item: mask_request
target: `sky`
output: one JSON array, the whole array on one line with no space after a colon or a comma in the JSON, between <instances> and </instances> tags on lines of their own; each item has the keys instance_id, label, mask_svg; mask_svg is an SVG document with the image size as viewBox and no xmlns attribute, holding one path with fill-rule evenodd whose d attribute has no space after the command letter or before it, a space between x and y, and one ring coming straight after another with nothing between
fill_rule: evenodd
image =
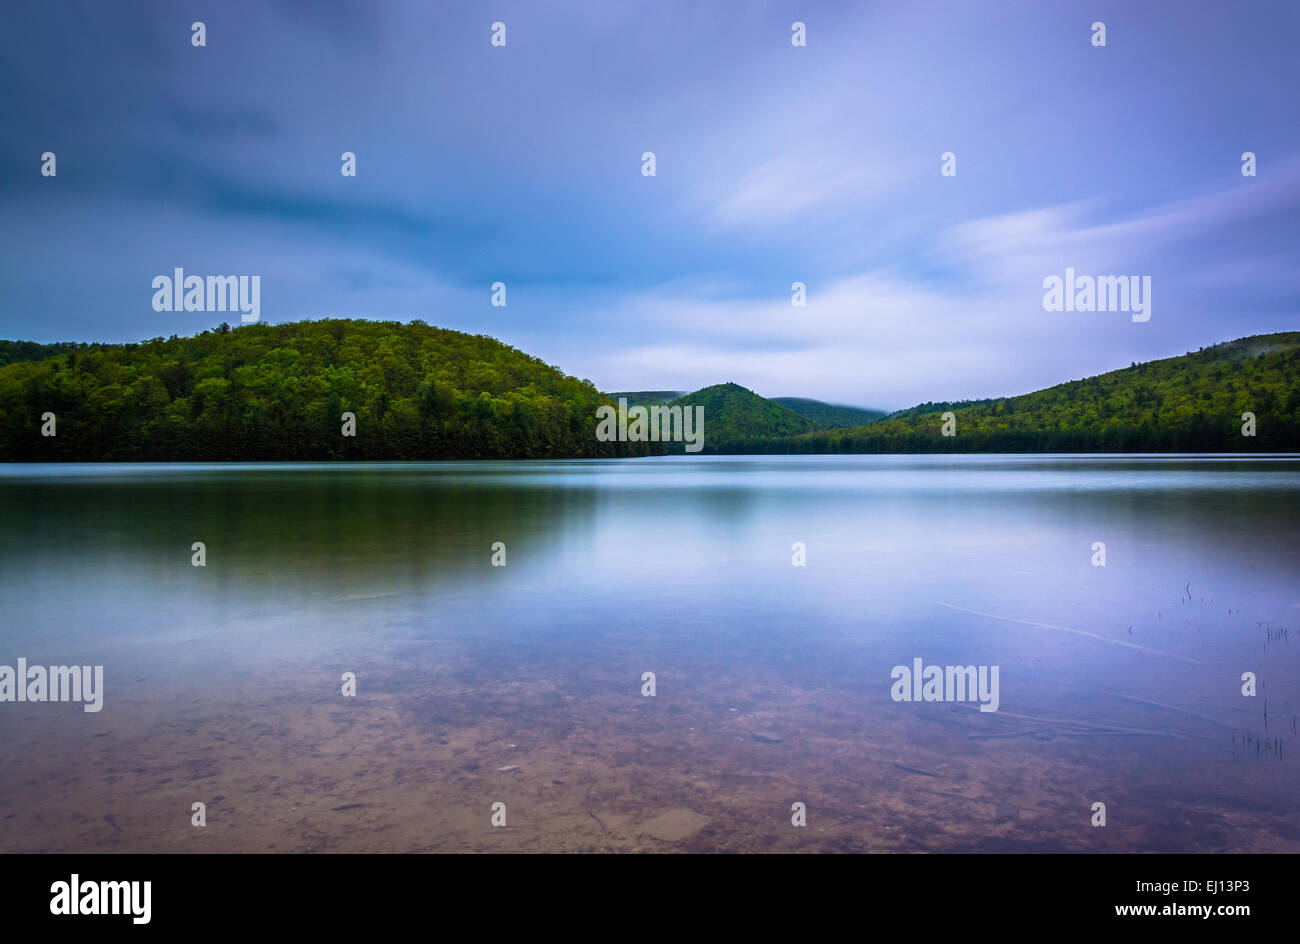
<instances>
[{"instance_id":1,"label":"sky","mask_svg":"<svg viewBox=\"0 0 1300 944\"><path fill-rule=\"evenodd\" d=\"M329 317L413 320L497 338L606 390L691 389L731 380L766 396L800 396L890 410L925 401L1011 395L1248 335L1300 328L1300 2L1276 2L771 2L351 2L320 0L73 3L7 0L0 24L0 338L123 342L200 332L239 314L154 311L152 279L170 273L260 276L263 322ZM1044 311L1044 278L1076 273L1151 277L1150 321L1135 323L1127 312ZM341 175L343 151L356 154L356 177ZM206 24L206 47L192 46L192 22ZM506 284L506 307L491 305L493 282ZM806 284L806 306L791 305L793 282ZM43 153L56 154L56 176L41 175ZM806 46L791 44L793 22L805 23ZM1256 154L1256 176L1242 176L1245 151ZM941 174L944 152L955 155L955 176ZM505 46L492 45L494 23L505 23ZM1094 46L1094 22L1105 23L1106 46ZM655 176L643 175L644 152L655 153Z\"/></svg>"}]
</instances>

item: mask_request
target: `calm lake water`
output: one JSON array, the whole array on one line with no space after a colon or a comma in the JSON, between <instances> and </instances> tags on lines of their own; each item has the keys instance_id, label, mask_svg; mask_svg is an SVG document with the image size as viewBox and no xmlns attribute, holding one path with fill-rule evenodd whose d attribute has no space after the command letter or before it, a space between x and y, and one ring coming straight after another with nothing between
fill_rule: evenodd
<instances>
[{"instance_id":1,"label":"calm lake water","mask_svg":"<svg viewBox=\"0 0 1300 944\"><path fill-rule=\"evenodd\" d=\"M1300 458L991 456L679 457L638 460L464 464L0 465L0 665L103 665L104 710L89 714L74 704L0 703L0 851L1300 851L1296 719L1300 706ZM894 701L890 670L920 657L926 665L998 666L998 711L980 712L975 701ZM793 803L806 803L807 827L791 825ZM193 542L206 544L206 567L191 566ZM191 825L193 803L206 804L206 827ZM341 694L345 672L356 673L356 697ZM1256 674L1257 696L1242 696L1245 672ZM491 825L495 802L506 805L506 827ZM1106 826L1092 826L1094 803L1105 803ZM492 566L494 542L504 543L506 566ZM655 697L641 694L645 672L655 673ZM792 565L796 541L805 545L806 566Z\"/></svg>"}]
</instances>

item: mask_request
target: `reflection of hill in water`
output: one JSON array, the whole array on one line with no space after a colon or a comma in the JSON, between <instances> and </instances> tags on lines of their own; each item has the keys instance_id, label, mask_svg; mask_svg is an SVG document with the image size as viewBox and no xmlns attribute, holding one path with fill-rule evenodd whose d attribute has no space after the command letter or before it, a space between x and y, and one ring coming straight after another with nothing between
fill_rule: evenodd
<instances>
[{"instance_id":1,"label":"reflection of hill in water","mask_svg":"<svg viewBox=\"0 0 1300 944\"><path fill-rule=\"evenodd\" d=\"M236 470L191 472L146 465L144 477L118 471L88 478L60 476L58 482L21 488L0 486L0 511L5 535L29 535L22 551L29 561L47 556L66 563L79 558L110 559L118 569L145 569L153 579L166 579L174 567L189 571L192 542L206 543L207 576L223 584L237 583L249 592L279 584L306 585L340 599L396 584L431 585L454 579L460 571L480 571L489 566L494 541L506 541L508 566L527 567L528 556L509 554L579 540L590 526L599 494L587 490L551 488L545 479L476 462L467 472L463 466L322 466L301 469L246 466ZM521 544L510 540L521 533L528 535Z\"/></svg>"}]
</instances>

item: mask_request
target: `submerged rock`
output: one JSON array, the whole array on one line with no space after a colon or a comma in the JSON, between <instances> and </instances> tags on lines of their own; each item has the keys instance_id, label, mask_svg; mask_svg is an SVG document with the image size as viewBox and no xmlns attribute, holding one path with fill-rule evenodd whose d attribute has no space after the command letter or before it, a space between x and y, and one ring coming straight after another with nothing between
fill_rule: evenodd
<instances>
[{"instance_id":1,"label":"submerged rock","mask_svg":"<svg viewBox=\"0 0 1300 944\"><path fill-rule=\"evenodd\" d=\"M709 822L709 818L688 808L672 808L643 823L640 828L642 833L665 842L677 842L695 833Z\"/></svg>"}]
</instances>

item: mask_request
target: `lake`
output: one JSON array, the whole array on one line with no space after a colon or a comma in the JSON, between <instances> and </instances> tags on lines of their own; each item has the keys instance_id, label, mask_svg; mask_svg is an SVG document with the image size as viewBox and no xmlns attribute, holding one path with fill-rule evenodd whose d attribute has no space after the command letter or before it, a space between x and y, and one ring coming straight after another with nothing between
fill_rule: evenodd
<instances>
[{"instance_id":1,"label":"lake","mask_svg":"<svg viewBox=\"0 0 1300 944\"><path fill-rule=\"evenodd\" d=\"M0 849L7 852L464 851L1300 852L1300 808L1295 804L1300 627L1300 458L1230 456L673 456L638 460L455 463L0 465L0 665L103 665L103 710L87 713L79 703L0 702ZM927 700L893 670L921 666L996 667L997 699ZM192 825L194 803L205 804L206 826ZM343 673L355 674L356 695L343 695Z\"/></svg>"}]
</instances>

